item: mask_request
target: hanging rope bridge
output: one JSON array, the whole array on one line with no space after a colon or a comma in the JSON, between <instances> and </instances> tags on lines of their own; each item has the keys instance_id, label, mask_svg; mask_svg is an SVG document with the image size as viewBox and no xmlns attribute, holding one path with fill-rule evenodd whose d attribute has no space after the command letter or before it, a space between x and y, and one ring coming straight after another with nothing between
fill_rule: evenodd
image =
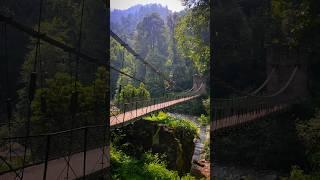
<instances>
[{"instance_id":1,"label":"hanging rope bridge","mask_svg":"<svg viewBox=\"0 0 320 180\"><path fill-rule=\"evenodd\" d=\"M109 139L108 134L110 129L125 125L150 113L165 109L175 105L189 101L202 95L205 88L204 84L195 83L191 89L176 93L169 93L157 98L153 98L146 100L132 100L128 102L114 105L118 110L112 111L110 117L105 109L100 111L96 106L100 103L103 107L109 107L109 103L108 99L109 93L105 88L105 95L99 100L97 94L93 94L94 100L93 116L101 115L94 118L93 122L86 120L88 118L80 119L81 109L80 105L81 98L80 89L82 85L80 83L81 76L79 73L81 68L94 68L102 66L107 69L138 82L142 82L146 84L144 80L138 78L133 74L128 73L108 64L104 58L98 58L84 52L83 47L83 24L85 4L84 0L80 4L80 21L77 41L75 47L62 42L42 32L41 23L43 15L43 0L40 0L39 13L36 30L27 26L4 14L0 14L0 21L2 24L2 33L3 56L5 61L6 77L6 87L9 87L9 81L10 55L8 52L8 27L16 30L13 32L21 32L35 39L35 53L30 74L29 73L26 101L26 112L23 120L18 121L13 118L16 102L11 99L12 93L7 89L5 105L6 107L6 121L0 123L1 127L8 127L8 135L5 137L1 137L0 158L0 180L23 179L27 180L40 179L48 180L85 178L89 174L95 173L110 167L110 160L108 155L109 149ZM51 123L50 117L44 117L42 125L34 121L33 116L32 104L37 97L37 90L47 88L48 85L46 81L45 66L49 62L42 58L43 51L41 51L44 44L57 49L68 55L68 60L70 65L71 85L72 91L67 97L70 101L65 120L61 121L62 127L56 130L48 129L46 132L36 133L36 127L43 126L44 128ZM182 90L183 88L176 86L174 82L150 63L146 61L114 33L110 30L110 35L131 54L148 68L157 76L170 85ZM40 112L45 114L48 110L48 100L45 93L40 96ZM18 133L12 131L17 127L23 130Z\"/></svg>"},{"instance_id":2,"label":"hanging rope bridge","mask_svg":"<svg viewBox=\"0 0 320 180\"><path fill-rule=\"evenodd\" d=\"M221 129L235 126L262 118L272 114L278 113L284 111L288 108L293 104L298 103L299 100L295 97L290 97L285 93L288 88L294 80L299 69L299 67L295 66L292 71L288 79L284 84L279 90L268 95L257 95L261 90L265 88L274 74L276 70L274 67L264 82L255 90L250 93L246 93L240 92L242 94L246 94L244 96L226 99L214 99L212 105L214 117L213 121L211 123L211 131L215 131ZM230 88L235 89L234 87L228 86ZM235 91L239 92L238 90Z\"/></svg>"},{"instance_id":3,"label":"hanging rope bridge","mask_svg":"<svg viewBox=\"0 0 320 180\"><path fill-rule=\"evenodd\" d=\"M91 122L86 118L81 119L81 96L79 92L81 87L80 81L81 77L79 73L80 68L94 68L101 66L127 77L135 81L147 84L144 80L136 77L135 73L131 74L108 64L107 57L99 58L83 52L83 21L85 5L84 0L80 4L80 21L77 41L75 47L62 42L42 32L41 27L43 0L40 0L38 23L36 30L21 23L8 16L0 14L0 21L3 25L2 30L3 39L1 43L6 74L5 83L8 88L10 84L9 77L9 69L10 65L8 49L8 26L35 39L35 53L28 79L28 85L26 93L26 108L25 118L21 121L14 121L13 112L15 103L12 99L12 92L7 88L5 103L6 109L6 122L0 125L9 127L7 137L1 137L0 160L0 180L23 179L76 179L105 169L110 166L109 155L109 139L108 134L110 129L125 125L146 115L182 103L187 102L200 96L205 92L205 83L194 83L192 88L183 92L167 94L161 97L144 100L133 100L116 104L111 107L111 114L109 115L106 108L100 111L96 105L100 103L105 107L109 107L108 97L109 93L106 88L103 98L93 92L94 102L93 115L95 120ZM44 64L48 63L41 57L43 42L69 55L70 64L74 63L70 71L72 92L66 97L69 101L68 118L60 121L62 128L57 130L50 129L46 132L35 133L35 126L40 126L32 118L32 103L36 99L36 90L46 88ZM211 125L212 131L245 123L285 110L298 100L293 97L289 97L284 94L294 80L299 69L295 67L288 79L279 90L268 95L258 95L268 84L277 69L273 69L264 82L255 90L241 97L226 99L214 99L212 105L214 118ZM137 53L111 30L110 35L131 54L148 68L158 77L172 86L176 86L172 80ZM39 97L41 112L48 111L45 94ZM44 128L52 123L50 118L46 117L41 124ZM15 134L12 129L20 126L21 132ZM96 117L98 113L101 117Z\"/></svg>"}]
</instances>

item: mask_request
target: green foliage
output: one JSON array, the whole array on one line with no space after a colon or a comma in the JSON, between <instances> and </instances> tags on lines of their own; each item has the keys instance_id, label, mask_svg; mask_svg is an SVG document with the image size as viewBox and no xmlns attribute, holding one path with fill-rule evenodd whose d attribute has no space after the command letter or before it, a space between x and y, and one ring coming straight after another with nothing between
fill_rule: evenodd
<instances>
[{"instance_id":1,"label":"green foliage","mask_svg":"<svg viewBox=\"0 0 320 180\"><path fill-rule=\"evenodd\" d=\"M63 127L68 116L68 104L67 99L70 98L72 79L70 74L75 72L75 63L73 54L69 54L60 49L41 41L38 53L36 53L36 44L37 40L31 38L27 44L29 51L24 53L25 59L20 73L22 78L23 87L18 90L18 100L16 117L17 121L24 121L27 116L28 102L28 89L31 71L37 72L36 93L34 102L32 104L33 114L32 121L39 124L41 120L43 131L51 125L48 121L64 115L60 120L62 123L60 127ZM74 47L78 39L80 16L80 8L79 3L75 3L71 0L48 0L43 7L44 11L41 23L41 32L53 38L58 41ZM100 1L90 1L85 4L86 6L84 14L82 43L81 50L85 49L92 56L99 58L104 58L106 43L103 37L105 24L104 17L104 9ZM93 79L89 79L95 74L96 67L86 64L85 61L81 61L81 65L78 69L79 81L79 99L81 99L79 107L85 109L93 105L92 101L96 101L92 94L98 93L99 100L105 100L105 95L102 96L107 87L106 83L109 75L105 70L104 78L96 82L97 90L92 86L83 86L82 83L92 84ZM40 112L40 101L43 101L43 95L48 102L48 113L44 114ZM57 107L58 100L61 100L61 107ZM61 111L60 115L54 114ZM36 28L37 24L31 24ZM38 8L38 2L37 4L34 8ZM53 105L55 109L50 109ZM87 112L82 112L81 116ZM87 110L91 112L92 108Z\"/></svg>"},{"instance_id":2,"label":"green foliage","mask_svg":"<svg viewBox=\"0 0 320 180\"><path fill-rule=\"evenodd\" d=\"M148 90L145 87L143 83L139 83L141 84L137 87L135 87L131 84L129 84L125 86L121 89L121 91L116 94L116 98L115 101L119 103L124 103L129 102L135 100L149 100L150 98L150 94Z\"/></svg>"},{"instance_id":3,"label":"green foliage","mask_svg":"<svg viewBox=\"0 0 320 180\"><path fill-rule=\"evenodd\" d=\"M161 159L158 154L152 154L149 152L145 153L140 160L135 159L112 147L111 148L110 156L111 158L111 169L112 179L122 179L127 180L131 179L140 180L148 179L171 180L177 180L181 179L186 180L191 180L196 179L188 174L180 178L176 171L168 170L165 163Z\"/></svg>"},{"instance_id":4,"label":"green foliage","mask_svg":"<svg viewBox=\"0 0 320 180\"><path fill-rule=\"evenodd\" d=\"M179 49L183 52L184 57L190 59L194 64L197 70L201 74L207 74L209 69L210 55L209 28L209 24L210 10L208 5L202 4L204 5L195 6L187 11L186 14L179 19L175 32L175 35Z\"/></svg>"},{"instance_id":5,"label":"green foliage","mask_svg":"<svg viewBox=\"0 0 320 180\"><path fill-rule=\"evenodd\" d=\"M211 108L210 103L210 97L208 97L208 98L203 100L202 103L207 114L208 115L210 116L210 110L211 112L210 106Z\"/></svg>"},{"instance_id":6,"label":"green foliage","mask_svg":"<svg viewBox=\"0 0 320 180\"><path fill-rule=\"evenodd\" d=\"M14 169L22 167L24 165L23 161L23 157L21 156L19 157L12 157L12 159L11 160L7 159L7 161L12 168ZM0 171L3 172L13 170L11 169L10 169L3 161L0 165ZM30 157L28 154L26 157L27 160L25 161L30 161Z\"/></svg>"},{"instance_id":7,"label":"green foliage","mask_svg":"<svg viewBox=\"0 0 320 180\"><path fill-rule=\"evenodd\" d=\"M178 131L185 131L186 133L190 133L191 135L196 136L198 133L198 128L195 123L192 122L185 119L178 119L174 117L169 116L168 114L161 111L156 115L144 117L145 120L155 121L159 123L160 124L164 124L168 126L173 128Z\"/></svg>"},{"instance_id":8,"label":"green foliage","mask_svg":"<svg viewBox=\"0 0 320 180\"><path fill-rule=\"evenodd\" d=\"M145 16L141 22L137 25L137 30L138 34L137 39L139 43L140 44L137 44L138 51L142 51L142 56L146 56L148 52L152 51L156 49L165 55L166 54L167 46L167 41L164 33L165 33L166 30L164 24L165 26L163 19L162 20L158 13L152 13L152 14Z\"/></svg>"},{"instance_id":9,"label":"green foliage","mask_svg":"<svg viewBox=\"0 0 320 180\"><path fill-rule=\"evenodd\" d=\"M311 119L306 122L302 122L297 125L297 129L300 137L303 141L306 148L307 149L306 154L308 158L308 161L311 166L312 170L315 172L319 172L320 170L320 130L319 132L320 126L320 113L318 112L315 117Z\"/></svg>"},{"instance_id":10,"label":"green foliage","mask_svg":"<svg viewBox=\"0 0 320 180\"><path fill-rule=\"evenodd\" d=\"M175 106L170 108L173 111L177 113L186 114L192 115L199 116L206 113L205 109L203 105L204 105L201 98L197 98L192 100L187 103L181 104L179 104Z\"/></svg>"},{"instance_id":11,"label":"green foliage","mask_svg":"<svg viewBox=\"0 0 320 180\"><path fill-rule=\"evenodd\" d=\"M137 60L129 53L118 43L112 38L110 38L110 62L112 66L122 71L135 77L136 77L137 71ZM137 82L130 78L126 76L122 75L115 71L111 71L110 92L112 96L112 97L117 93L117 89L120 85L131 84L136 85Z\"/></svg>"},{"instance_id":12,"label":"green foliage","mask_svg":"<svg viewBox=\"0 0 320 180\"><path fill-rule=\"evenodd\" d=\"M167 7L164 7L160 4L159 4L153 3L155 4L137 5L133 6L128 9L124 10L115 10L111 11L111 16L110 20L111 24L111 29L118 34L120 34L120 37L124 39L127 43L133 40L132 34L134 34L136 30L137 24L142 21L145 16L150 15L150 13L155 13L159 14L162 19L165 19L169 14L170 16L171 12Z\"/></svg>"},{"instance_id":13,"label":"green foliage","mask_svg":"<svg viewBox=\"0 0 320 180\"><path fill-rule=\"evenodd\" d=\"M232 162L232 163L237 162L238 165L259 167L267 169L271 169L279 171L288 172L293 164L304 165L305 161L304 148L297 135L296 127L294 119L292 117L292 110L291 112L277 115L263 119L258 122L250 124L250 126L235 127L235 128L218 131L215 134L215 139L211 147L214 147L215 155L217 157L217 161Z\"/></svg>"},{"instance_id":14,"label":"green foliage","mask_svg":"<svg viewBox=\"0 0 320 180\"><path fill-rule=\"evenodd\" d=\"M94 84L86 86L79 82L77 82L77 91L79 95L77 111L77 119L76 124L71 124L70 117L71 117L70 108L70 100L72 92L75 91L73 84L75 80L65 73L58 73L51 79L46 80L47 87L37 90L34 101L32 103L32 117L31 121L34 125L33 128L37 133L64 129L68 127L74 127L82 125L86 122L90 124L101 124L102 121L106 96L107 80L107 73L105 68L99 67L96 73L96 77ZM100 122L96 122L97 119Z\"/></svg>"},{"instance_id":15,"label":"green foliage","mask_svg":"<svg viewBox=\"0 0 320 180\"><path fill-rule=\"evenodd\" d=\"M178 50L175 34L179 16L184 14L172 13L167 9L158 5L152 4L139 7L132 7L124 11L114 10L111 14L111 22L112 29L136 51L144 59L155 67L166 76L174 81L174 85L170 86L164 79L160 77L138 60L131 56L125 55L124 61L120 54L124 51L112 38L110 51L111 55L111 64L121 70L138 78L146 82L146 87L152 96L161 96L169 90L187 89L191 86L193 70L192 62L183 55L181 50ZM134 81L124 76L119 75L115 72L111 72L111 95L113 96L116 92L118 86L128 84L136 85Z\"/></svg>"},{"instance_id":16,"label":"green foliage","mask_svg":"<svg viewBox=\"0 0 320 180\"><path fill-rule=\"evenodd\" d=\"M165 87L166 85L164 79L158 75L153 71L149 68L147 68L146 71L146 78L145 78L147 85L147 89L150 90L151 94L153 97L157 97L162 96L165 91ZM166 58L160 55L160 53L158 53L155 51L150 51L146 58L146 61L151 62L152 62L153 66L157 68L158 70L162 72L166 72L167 71L165 63L166 62Z\"/></svg>"},{"instance_id":17,"label":"green foliage","mask_svg":"<svg viewBox=\"0 0 320 180\"><path fill-rule=\"evenodd\" d=\"M282 180L318 180L320 177L320 175L309 175L305 174L303 170L302 170L297 166L293 166L291 171L290 173L290 177L285 178L287 177L279 178Z\"/></svg>"},{"instance_id":18,"label":"green foliage","mask_svg":"<svg viewBox=\"0 0 320 180\"><path fill-rule=\"evenodd\" d=\"M52 130L62 129L66 127L70 127L70 124L66 124L70 116L69 108L70 98L71 94L73 90L73 86L72 81L70 76L64 73L57 73L53 79L47 79L47 87L42 89L38 89L36 93L35 98L32 104L32 123L38 125L35 131L45 132L52 128ZM46 112L42 112L42 107L41 97L45 98L46 104ZM83 95L88 93L84 92L88 89L84 89L82 85L78 82L80 93ZM89 101L92 102L92 99Z\"/></svg>"},{"instance_id":19,"label":"green foliage","mask_svg":"<svg viewBox=\"0 0 320 180\"><path fill-rule=\"evenodd\" d=\"M307 29L309 29L312 23L310 11L311 7L310 6L310 0L304 0L299 3L298 4L291 1L283 0L272 0L272 14L276 22L277 22L285 36L284 38L278 37L279 38L280 38L286 43L291 46L296 46L300 44L303 39ZM277 42L275 38L273 42Z\"/></svg>"},{"instance_id":20,"label":"green foliage","mask_svg":"<svg viewBox=\"0 0 320 180\"><path fill-rule=\"evenodd\" d=\"M62 60L68 58L65 52L59 48L53 47L47 43L42 42L40 46L41 52L38 58L38 62L40 57L43 62L42 68L45 70L47 77L52 77L57 72L66 72L67 67L66 64L62 63ZM29 82L30 74L33 70L35 61L36 47L35 49L36 40L31 38L29 46L30 50L26 55L25 60L23 64L20 72L22 81L25 85L22 89L18 90L19 100L17 107L18 113L18 119L23 119L25 116L25 112L27 108L27 89ZM53 37L58 40L65 43L68 39L67 35L71 31L66 27L66 23L62 20L58 18L54 18L51 20L46 20L41 23L42 28L43 32L47 32L49 36ZM35 67L39 67L37 63ZM66 31L61 31L62 28ZM39 80L39 73L38 78Z\"/></svg>"},{"instance_id":21,"label":"green foliage","mask_svg":"<svg viewBox=\"0 0 320 180\"><path fill-rule=\"evenodd\" d=\"M210 157L210 139L209 139L205 141L204 148L204 154L205 156L204 155L205 160L211 161L209 160L211 160Z\"/></svg>"},{"instance_id":22,"label":"green foliage","mask_svg":"<svg viewBox=\"0 0 320 180\"><path fill-rule=\"evenodd\" d=\"M200 114L202 115L196 120L203 126L205 126L209 124L210 122L210 118L204 115L205 114Z\"/></svg>"},{"instance_id":23,"label":"green foliage","mask_svg":"<svg viewBox=\"0 0 320 180\"><path fill-rule=\"evenodd\" d=\"M306 175L305 176L303 171L304 170L302 170L296 166L294 166L290 174L290 178L288 179L293 180L306 180L310 179L310 176Z\"/></svg>"}]
</instances>

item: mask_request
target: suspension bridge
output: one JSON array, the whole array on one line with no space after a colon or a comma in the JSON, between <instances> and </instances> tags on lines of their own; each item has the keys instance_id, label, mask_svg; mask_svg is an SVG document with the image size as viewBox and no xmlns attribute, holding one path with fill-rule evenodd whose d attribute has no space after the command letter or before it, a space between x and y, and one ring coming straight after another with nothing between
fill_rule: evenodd
<instances>
[{"instance_id":1,"label":"suspension bridge","mask_svg":"<svg viewBox=\"0 0 320 180\"><path fill-rule=\"evenodd\" d=\"M179 93L169 94L162 97L147 100L124 103L116 105L119 111L113 112L109 115L105 108L103 119L98 123L89 125L85 123L78 127L74 127L64 130L39 134L32 134L31 107L38 84L42 84L43 78L41 66L42 61L39 56L42 41L65 52L75 56L74 90L70 96L71 112L70 123L76 122L80 110L77 106L79 98L77 81L80 61L109 69L138 82L145 82L132 74L124 72L112 66L106 61L107 57L103 58L97 58L81 50L82 23L80 23L78 42L76 48L64 43L41 32L41 4L37 31L10 17L0 13L0 21L3 25L3 49L3 53L6 69L9 69L9 57L7 43L8 39L7 32L8 26L31 37L36 39L36 52L34 64L29 80L28 99L28 108L25 122L14 122L12 117L13 109L13 103L8 91L5 103L7 113L5 125L9 128L8 136L1 139L1 144L4 150L0 153L0 179L69 179L84 178L90 174L104 170L110 166L109 155L109 139L108 134L110 129L125 125L146 115L200 97L206 90L205 84L199 77L194 76L193 88ZM250 122L287 109L293 104L299 102L298 96L302 94L300 90L295 89L299 83L306 81L304 75L304 67L295 61L280 65L280 61L274 65L276 57L272 56L268 66L268 76L261 86L252 92L240 97L225 99L214 99L211 106L213 119L211 123L211 131L227 128ZM142 57L112 31L110 31L110 35L131 54L159 77L174 87L174 82ZM22 125L26 131L25 135L15 137L11 131L12 125ZM41 97L41 106L45 104L46 99ZM109 101L105 100L105 107L109 107ZM82 13L85 5L82 1ZM260 93L267 88L267 93ZM105 97L109 96L107 89ZM80 18L82 22L83 12ZM109 42L109 37L105 40ZM10 85L7 80L6 85Z\"/></svg>"},{"instance_id":2,"label":"suspension bridge","mask_svg":"<svg viewBox=\"0 0 320 180\"><path fill-rule=\"evenodd\" d=\"M8 27L15 29L15 32L21 32L36 40L36 52L32 70L30 74L27 99L28 103L26 118L23 122L15 121L12 116L15 104L11 99L9 90L7 93L7 99L5 104L7 113L6 122L0 125L9 127L8 136L1 139L0 166L0 180L17 179L24 179L28 180L39 179L74 179L81 178L85 179L86 176L97 172L106 170L110 167L109 150L109 131L116 127L123 126L148 114L182 103L187 102L200 96L204 93L206 88L200 77L194 76L193 88L177 93L167 94L161 97L138 101L130 101L126 103L117 104L118 112L111 112L110 117L106 108L100 113L104 114L104 118L98 123L90 124L86 120L79 128L73 125L79 117L79 86L78 82L79 78L79 67L80 63L86 63L104 67L136 81L145 83L144 81L109 64L105 59L101 58L95 57L81 50L82 44L82 26L84 6L84 0L81 4L81 15L78 40L77 45L73 47L58 40L46 34L41 31L42 7L43 0L40 3L39 18L37 30L17 21L12 17L0 13L0 21L2 24L3 55L7 71L6 75L7 79L6 86L9 86L9 63L10 65L8 50ZM64 52L75 57L74 76L73 87L74 89L70 95L70 117L71 127L64 130L34 134L32 130L35 124L32 121L31 105L34 100L37 88L44 88L43 60L40 55L41 43L46 43L55 48L61 49ZM110 31L110 35L122 46L138 60L158 76L170 85L174 86L174 82L142 57L112 31ZM25 135L17 136L12 132L13 126L19 126L26 130ZM46 97L41 96L40 103L41 111L46 111ZM109 108L109 101L104 100L104 106ZM105 99L108 95L108 90L106 89ZM110 42L107 37L106 41Z\"/></svg>"},{"instance_id":3,"label":"suspension bridge","mask_svg":"<svg viewBox=\"0 0 320 180\"><path fill-rule=\"evenodd\" d=\"M231 89L236 93L243 96L222 99L220 98L214 98L212 105L213 120L211 123L211 131L213 132L217 130L228 128L251 122L274 114L283 112L289 109L292 105L302 103L308 95L307 84L306 65L302 63L305 56L303 56L300 49L294 49L288 50L288 47L279 47L274 45L269 47L269 55L267 59L267 67L268 75L264 82L256 89L251 92L242 92L233 87L229 84L223 81L221 82L226 88ZM219 78L217 82L221 81Z\"/></svg>"}]
</instances>

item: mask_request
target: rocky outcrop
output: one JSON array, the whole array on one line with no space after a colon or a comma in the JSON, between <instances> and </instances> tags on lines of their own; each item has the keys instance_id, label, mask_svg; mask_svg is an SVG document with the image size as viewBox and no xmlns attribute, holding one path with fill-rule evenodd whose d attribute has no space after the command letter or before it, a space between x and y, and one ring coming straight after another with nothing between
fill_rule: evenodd
<instances>
[{"instance_id":1,"label":"rocky outcrop","mask_svg":"<svg viewBox=\"0 0 320 180\"><path fill-rule=\"evenodd\" d=\"M205 178L206 179L210 179L210 162L203 159L201 160L197 160L199 161L195 160L193 162L193 167L191 171L191 174L196 176L197 177Z\"/></svg>"},{"instance_id":2,"label":"rocky outcrop","mask_svg":"<svg viewBox=\"0 0 320 180\"><path fill-rule=\"evenodd\" d=\"M183 131L168 127L165 125L161 125L156 122L149 121L143 120L139 120L132 124L125 127L120 128L116 130L113 139L113 144L126 153L133 156L138 158L145 152L150 151L154 153L165 154L167 163L169 169L178 171L180 175L190 172L192 157L194 149L193 135L190 134Z\"/></svg>"}]
</instances>

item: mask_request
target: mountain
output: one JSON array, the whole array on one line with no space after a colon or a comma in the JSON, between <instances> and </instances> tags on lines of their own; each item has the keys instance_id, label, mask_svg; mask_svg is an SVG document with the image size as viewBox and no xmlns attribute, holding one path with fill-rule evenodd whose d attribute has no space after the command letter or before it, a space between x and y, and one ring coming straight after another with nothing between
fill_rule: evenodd
<instances>
[{"instance_id":1,"label":"mountain","mask_svg":"<svg viewBox=\"0 0 320 180\"><path fill-rule=\"evenodd\" d=\"M158 13L162 19L166 22L167 16L173 12L167 8L169 7L163 7L163 6L159 4L155 4L139 5L141 4L130 7L129 9L124 10L120 10L116 9L112 11L111 12L111 16L110 21L112 30L125 40L129 40L133 35L137 25L140 21L142 21L145 16L152 13Z\"/></svg>"}]
</instances>

